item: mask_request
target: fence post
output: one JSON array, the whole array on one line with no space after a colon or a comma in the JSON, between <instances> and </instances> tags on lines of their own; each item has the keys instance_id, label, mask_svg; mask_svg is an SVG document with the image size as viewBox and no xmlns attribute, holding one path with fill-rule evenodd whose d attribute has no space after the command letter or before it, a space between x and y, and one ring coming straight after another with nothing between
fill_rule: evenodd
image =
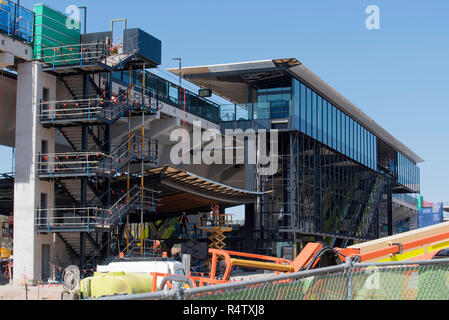
<instances>
[{"instance_id":1,"label":"fence post","mask_svg":"<svg viewBox=\"0 0 449 320\"><path fill-rule=\"evenodd\" d=\"M353 296L352 283L352 269L353 263L351 257L346 257L346 266L348 271L347 278L347 300L352 300Z\"/></svg>"},{"instance_id":2,"label":"fence post","mask_svg":"<svg viewBox=\"0 0 449 320\"><path fill-rule=\"evenodd\" d=\"M182 300L183 292L184 294L182 287L182 283L179 281L173 281L173 287L174 295L176 300Z\"/></svg>"}]
</instances>

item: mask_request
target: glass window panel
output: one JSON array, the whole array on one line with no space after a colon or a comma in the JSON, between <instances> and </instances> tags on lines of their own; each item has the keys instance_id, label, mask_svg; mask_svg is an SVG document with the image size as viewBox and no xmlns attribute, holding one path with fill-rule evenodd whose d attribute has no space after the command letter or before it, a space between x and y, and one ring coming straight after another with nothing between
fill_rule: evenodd
<instances>
[{"instance_id":1,"label":"glass window panel","mask_svg":"<svg viewBox=\"0 0 449 320\"><path fill-rule=\"evenodd\" d=\"M323 110L322 106L323 100L321 96L318 96L318 121L317 125L318 139L320 142L323 142Z\"/></svg>"},{"instance_id":2,"label":"glass window panel","mask_svg":"<svg viewBox=\"0 0 449 320\"><path fill-rule=\"evenodd\" d=\"M335 106L332 106L333 113L332 111L333 117L333 148L338 151L338 146L337 148L338 142L338 136L337 131L338 133L337 109Z\"/></svg>"},{"instance_id":3,"label":"glass window panel","mask_svg":"<svg viewBox=\"0 0 449 320\"><path fill-rule=\"evenodd\" d=\"M333 126L332 110L332 106L330 102L328 102L327 107L328 111L327 115L328 119L327 124L328 122L328 137L327 144L330 146L332 146L332 135L333 137L332 130Z\"/></svg>"},{"instance_id":4,"label":"glass window panel","mask_svg":"<svg viewBox=\"0 0 449 320\"><path fill-rule=\"evenodd\" d=\"M347 145L346 141L347 137L347 129L346 122L347 118L346 114L342 113L342 153L346 155L347 155L347 149L346 147Z\"/></svg>"},{"instance_id":5,"label":"glass window panel","mask_svg":"<svg viewBox=\"0 0 449 320\"><path fill-rule=\"evenodd\" d=\"M369 167L372 168L373 168L373 136L370 132L369 134Z\"/></svg>"},{"instance_id":6,"label":"glass window panel","mask_svg":"<svg viewBox=\"0 0 449 320\"><path fill-rule=\"evenodd\" d=\"M365 144L365 138L364 140L365 134L364 136L365 131L363 127L361 127L361 163L364 164L365 164L365 148L364 150Z\"/></svg>"},{"instance_id":7,"label":"glass window panel","mask_svg":"<svg viewBox=\"0 0 449 320\"><path fill-rule=\"evenodd\" d=\"M345 115L342 111L341 113L341 152L344 154L346 154L346 140L345 142L346 134L346 126Z\"/></svg>"},{"instance_id":8,"label":"glass window panel","mask_svg":"<svg viewBox=\"0 0 449 320\"><path fill-rule=\"evenodd\" d=\"M360 124L357 123L357 158L358 162L361 162L361 128Z\"/></svg>"},{"instance_id":9,"label":"glass window panel","mask_svg":"<svg viewBox=\"0 0 449 320\"><path fill-rule=\"evenodd\" d=\"M370 134L369 131L366 131L366 151L367 149L366 160L367 166L370 167L370 151L369 153L370 147L370 136L369 138Z\"/></svg>"},{"instance_id":10,"label":"glass window panel","mask_svg":"<svg viewBox=\"0 0 449 320\"><path fill-rule=\"evenodd\" d=\"M358 140L359 142L358 135L358 124L356 121L354 124L354 159L357 161L359 161L358 152Z\"/></svg>"},{"instance_id":11,"label":"glass window panel","mask_svg":"<svg viewBox=\"0 0 449 320\"><path fill-rule=\"evenodd\" d=\"M372 134L372 169L375 170L376 170L375 165L375 160L376 156L375 151L375 136L376 135Z\"/></svg>"},{"instance_id":12,"label":"glass window panel","mask_svg":"<svg viewBox=\"0 0 449 320\"><path fill-rule=\"evenodd\" d=\"M374 170L377 170L377 138L378 137L374 136Z\"/></svg>"},{"instance_id":13,"label":"glass window panel","mask_svg":"<svg viewBox=\"0 0 449 320\"><path fill-rule=\"evenodd\" d=\"M306 132L310 137L312 134L312 91L307 86L306 93L306 99L307 103L306 116L307 121L306 122Z\"/></svg>"},{"instance_id":14,"label":"glass window panel","mask_svg":"<svg viewBox=\"0 0 449 320\"><path fill-rule=\"evenodd\" d=\"M305 133L306 133L306 87L301 83L300 85L301 91L300 95L301 99L301 109L300 130Z\"/></svg>"},{"instance_id":15,"label":"glass window panel","mask_svg":"<svg viewBox=\"0 0 449 320\"><path fill-rule=\"evenodd\" d=\"M346 145L346 153L349 157L350 155L350 138L351 134L350 125L350 117L346 115L345 114L346 124L346 139L345 137Z\"/></svg>"},{"instance_id":16,"label":"glass window panel","mask_svg":"<svg viewBox=\"0 0 449 320\"><path fill-rule=\"evenodd\" d=\"M337 121L336 119L337 127L337 148L336 148L340 153L341 151L341 138L342 134L341 121L341 114L340 110L336 108L336 113Z\"/></svg>"},{"instance_id":17,"label":"glass window panel","mask_svg":"<svg viewBox=\"0 0 449 320\"><path fill-rule=\"evenodd\" d=\"M364 134L365 148L364 146L365 158L364 156L365 165L368 166L368 138L367 140L368 133L366 129L364 129Z\"/></svg>"},{"instance_id":18,"label":"glass window panel","mask_svg":"<svg viewBox=\"0 0 449 320\"><path fill-rule=\"evenodd\" d=\"M365 165L368 166L368 133L366 129L364 130L365 134L365 139L364 137L365 141Z\"/></svg>"},{"instance_id":19,"label":"glass window panel","mask_svg":"<svg viewBox=\"0 0 449 320\"><path fill-rule=\"evenodd\" d=\"M371 169L371 134L368 130L367 134L368 142L368 148L367 152L368 160L368 165Z\"/></svg>"},{"instance_id":20,"label":"glass window panel","mask_svg":"<svg viewBox=\"0 0 449 320\"><path fill-rule=\"evenodd\" d=\"M350 122L350 156L353 160L354 158L354 121L351 117Z\"/></svg>"},{"instance_id":21,"label":"glass window panel","mask_svg":"<svg viewBox=\"0 0 449 320\"><path fill-rule=\"evenodd\" d=\"M312 137L315 139L317 139L317 115L318 111L317 104L317 95L313 90L312 93Z\"/></svg>"},{"instance_id":22,"label":"glass window panel","mask_svg":"<svg viewBox=\"0 0 449 320\"><path fill-rule=\"evenodd\" d=\"M323 143L327 145L328 145L328 104L326 100L324 98L322 107L323 113L323 125L322 129L323 133Z\"/></svg>"}]
</instances>

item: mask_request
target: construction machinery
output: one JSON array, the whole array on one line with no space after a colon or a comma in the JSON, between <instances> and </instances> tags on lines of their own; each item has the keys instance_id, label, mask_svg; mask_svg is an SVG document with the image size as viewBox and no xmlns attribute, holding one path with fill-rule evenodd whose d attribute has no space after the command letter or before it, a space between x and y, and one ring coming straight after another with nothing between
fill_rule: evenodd
<instances>
[{"instance_id":1,"label":"construction machinery","mask_svg":"<svg viewBox=\"0 0 449 320\"><path fill-rule=\"evenodd\" d=\"M219 214L219 205L212 205L210 215L206 214L200 220L200 230L205 231L209 236L208 238L210 241L209 247L215 249L223 249L227 244L223 241L227 238L225 234L230 232L233 230L232 227L233 220L232 219L232 215L228 214Z\"/></svg>"},{"instance_id":2,"label":"construction machinery","mask_svg":"<svg viewBox=\"0 0 449 320\"><path fill-rule=\"evenodd\" d=\"M273 271L277 274L282 273L291 273L340 264L350 261L357 262L383 262L390 261L423 260L437 258L439 253L443 250L449 248L449 222L439 224L379 239L362 243L346 248L334 248L322 243L310 242L303 248L294 260L290 260L282 258L210 248L211 262L209 277L205 280L187 276L200 286L206 283L212 284L216 281L229 282L233 267L241 267L254 270L268 270ZM222 261L226 267L218 280L217 265Z\"/></svg>"},{"instance_id":3,"label":"construction machinery","mask_svg":"<svg viewBox=\"0 0 449 320\"><path fill-rule=\"evenodd\" d=\"M100 279L95 285L101 287L105 280L111 278L116 285L107 284L107 290L96 288L95 298L101 293L120 294L128 294L131 288L135 288L133 274L147 274L145 292L154 292L158 290L167 290L173 288L173 281L181 281L188 288L227 283L231 282L231 273L234 267L240 267L256 271L268 270L277 273L291 273L351 262L377 262L436 259L442 250L449 248L449 221L440 224L354 245L347 248L332 248L323 243L313 242L308 243L293 260L283 258L211 248L209 250L211 260L209 273L200 277L192 275L189 271L169 269L164 271L154 263L149 263L128 270L125 263L117 264L112 268L107 267L102 270L109 273L99 273L94 276ZM217 274L219 264L225 264L221 274ZM134 267L134 263L129 263Z\"/></svg>"}]
</instances>

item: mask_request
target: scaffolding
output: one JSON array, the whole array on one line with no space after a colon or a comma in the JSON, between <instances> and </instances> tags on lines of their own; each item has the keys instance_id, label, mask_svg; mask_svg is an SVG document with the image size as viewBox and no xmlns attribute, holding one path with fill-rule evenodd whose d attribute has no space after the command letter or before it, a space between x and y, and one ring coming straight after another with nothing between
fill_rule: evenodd
<instances>
[{"instance_id":1,"label":"scaffolding","mask_svg":"<svg viewBox=\"0 0 449 320\"><path fill-rule=\"evenodd\" d=\"M110 245L113 238L126 237L126 251L134 250L130 244L139 247L140 254L144 256L144 214L155 212L159 204L158 191L144 187L145 168L157 166L158 160L158 142L146 136L145 123L147 118L157 116L159 112L158 93L145 85L146 67L154 67L154 65L146 65L136 53L136 48L118 53L109 38L98 40L93 43L83 43L42 48L38 55L42 70L56 75L60 85L72 98L49 100L47 96L36 105L38 121L46 128L53 128L59 131L74 151L56 152L50 153L43 149L37 156L36 166L38 177L42 180L54 182L64 196L54 208L46 206L36 209L36 226L39 233L56 233L72 252L79 256L80 267L82 268L95 257L107 257L110 253ZM130 71L130 85L114 92L112 74L118 71ZM112 125L121 119L128 120L128 131L125 140L112 135ZM139 241L130 239L130 216L139 217ZM131 83L131 75L141 69L142 83L140 88ZM141 118L141 127L137 130L131 129L131 117ZM86 242L91 244L96 250L87 250ZM122 42L121 48L130 47L129 43ZM120 177L127 176L126 182Z\"/></svg>"},{"instance_id":2,"label":"scaffolding","mask_svg":"<svg viewBox=\"0 0 449 320\"><path fill-rule=\"evenodd\" d=\"M384 174L374 172L368 168L357 164L341 154L306 136L300 132L288 131L279 135L278 172L271 176L262 175L261 165L256 166L256 180L258 191L263 192L272 191L259 199L255 210L254 237L258 248L265 248L259 252L267 255L278 249L275 244L279 242L302 245L310 241L323 241L332 246L344 247L354 242L371 240L386 235L381 233L385 218L383 213L387 212L388 195L392 181Z\"/></svg>"}]
</instances>

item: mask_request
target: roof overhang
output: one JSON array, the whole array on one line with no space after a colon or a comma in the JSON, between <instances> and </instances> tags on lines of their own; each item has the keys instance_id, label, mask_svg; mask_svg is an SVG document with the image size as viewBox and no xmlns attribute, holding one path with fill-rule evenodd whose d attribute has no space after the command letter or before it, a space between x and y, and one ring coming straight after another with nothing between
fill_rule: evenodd
<instances>
[{"instance_id":1,"label":"roof overhang","mask_svg":"<svg viewBox=\"0 0 449 320\"><path fill-rule=\"evenodd\" d=\"M212 204L220 204L225 207L229 207L251 203L255 203L257 198L269 192L256 192L240 189L213 181L190 172L168 165L146 171L146 176L164 187L163 189L167 188L176 192L162 192L161 195L159 212L173 212L199 208L209 206ZM152 187L159 188L153 185Z\"/></svg>"},{"instance_id":2,"label":"roof overhang","mask_svg":"<svg viewBox=\"0 0 449 320\"><path fill-rule=\"evenodd\" d=\"M424 162L424 159L419 156L398 140L348 100L308 69L300 62L294 58L289 58L285 59L280 59L235 63L181 68L181 72L182 76L199 87L211 89L217 95L237 104L248 102L248 84L258 80L287 74L301 81L315 90L369 130L378 137L395 149L399 151L413 162L418 163ZM167 70L179 76L179 69L173 68Z\"/></svg>"}]
</instances>

